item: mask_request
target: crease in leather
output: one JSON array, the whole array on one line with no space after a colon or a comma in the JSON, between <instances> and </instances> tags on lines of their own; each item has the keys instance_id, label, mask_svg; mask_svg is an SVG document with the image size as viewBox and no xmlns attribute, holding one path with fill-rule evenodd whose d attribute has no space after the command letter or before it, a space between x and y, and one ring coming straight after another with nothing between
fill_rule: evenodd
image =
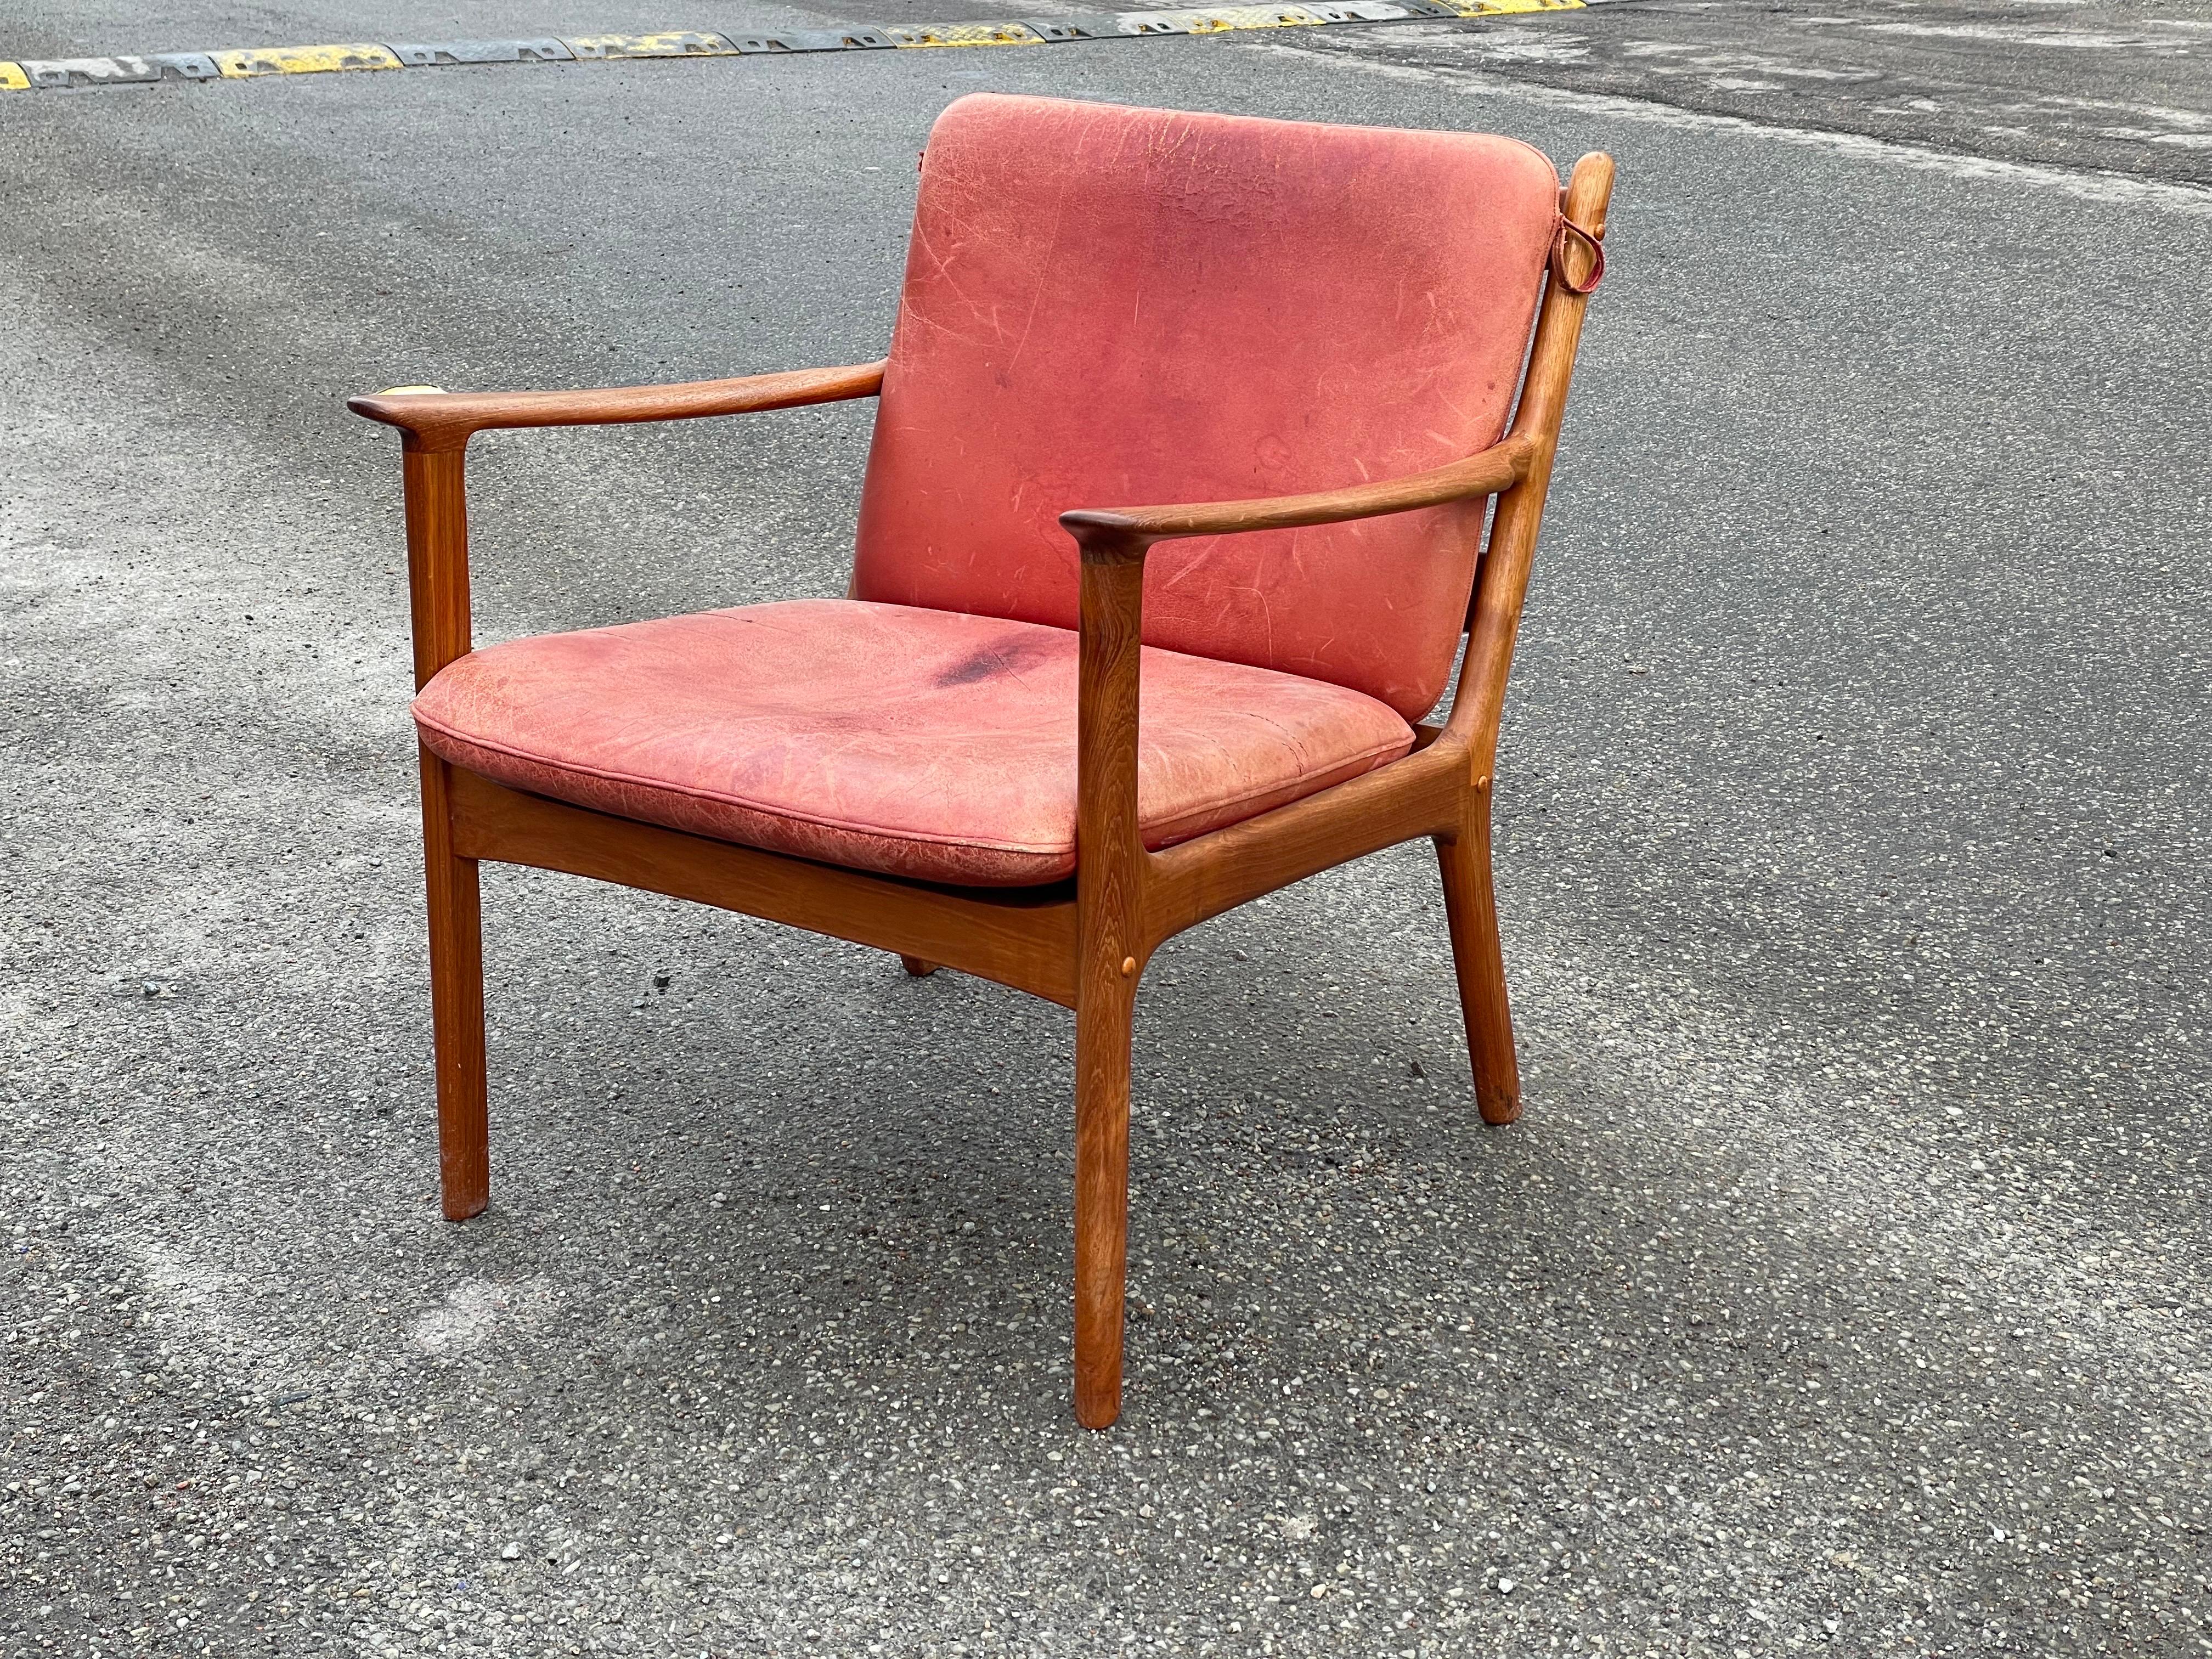
<instances>
[{"instance_id":1,"label":"crease in leather","mask_svg":"<svg viewBox=\"0 0 2212 1659\"><path fill-rule=\"evenodd\" d=\"M1542 153L1515 138L1290 123L981 94L948 107L932 132L862 501L854 597L1073 627L1078 556L1056 518L1065 509L1276 495L1371 481L1440 466L1496 442L1508 419L1558 218L1559 178ZM1161 544L1147 561L1146 642L1346 685L1418 719L1442 696L1463 623L1486 502L1475 501L1359 523Z\"/></svg>"}]
</instances>

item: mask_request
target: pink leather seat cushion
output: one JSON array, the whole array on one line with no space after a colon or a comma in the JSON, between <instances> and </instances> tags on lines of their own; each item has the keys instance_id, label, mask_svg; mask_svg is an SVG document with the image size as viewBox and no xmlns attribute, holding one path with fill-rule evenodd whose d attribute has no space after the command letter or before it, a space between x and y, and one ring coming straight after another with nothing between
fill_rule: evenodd
<instances>
[{"instance_id":1,"label":"pink leather seat cushion","mask_svg":"<svg viewBox=\"0 0 2212 1659\"><path fill-rule=\"evenodd\" d=\"M1559 178L1545 155L1519 141L1483 135L1345 127L983 94L954 102L931 132L863 498L854 595L1073 627L1077 608L1077 550L1055 519L1064 510L1279 495L1411 474L1474 453L1500 438L1515 393L1557 216ZM1441 696L1464 618L1485 503L1478 501L1356 524L1164 544L1150 555L1145 606L1147 643L1350 685L1416 719Z\"/></svg>"},{"instance_id":2,"label":"pink leather seat cushion","mask_svg":"<svg viewBox=\"0 0 2212 1659\"><path fill-rule=\"evenodd\" d=\"M1077 636L1069 630L990 617L846 599L766 605L518 641L465 655L434 677L413 705L423 742L447 760L503 783L609 813L835 864L963 885L1033 885L1066 878L1075 868ZM1269 671L1147 647L1142 659L1139 804L1146 843L1156 848L1233 823L1363 773L1408 750L1413 733L1394 710L1362 693Z\"/></svg>"}]
</instances>

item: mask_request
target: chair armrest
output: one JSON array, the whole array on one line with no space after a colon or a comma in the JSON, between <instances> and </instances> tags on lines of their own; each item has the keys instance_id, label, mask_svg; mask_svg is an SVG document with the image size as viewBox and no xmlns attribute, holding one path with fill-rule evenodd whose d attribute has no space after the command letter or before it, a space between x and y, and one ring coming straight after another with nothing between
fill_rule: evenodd
<instances>
[{"instance_id":1,"label":"chair armrest","mask_svg":"<svg viewBox=\"0 0 2212 1659\"><path fill-rule=\"evenodd\" d=\"M1105 509L1074 509L1060 515L1060 522L1090 554L1095 546L1143 544L1174 538L1305 526L1382 516L1504 491L1526 477L1535 454L1535 442L1527 436L1514 436L1473 456L1423 473L1334 490L1280 497L1198 504Z\"/></svg>"},{"instance_id":2,"label":"chair armrest","mask_svg":"<svg viewBox=\"0 0 2212 1659\"><path fill-rule=\"evenodd\" d=\"M459 449L476 431L492 428L641 422L767 410L873 396L880 390L885 362L786 372L714 380L592 390L463 393L412 388L351 398L347 406L356 414L401 428L412 449L432 451Z\"/></svg>"},{"instance_id":3,"label":"chair armrest","mask_svg":"<svg viewBox=\"0 0 2212 1659\"><path fill-rule=\"evenodd\" d=\"M1122 911L1142 885L1150 858L1142 845L1137 808L1137 755L1144 563L1150 545L1167 539L1312 526L1387 515L1508 490L1528 476L1539 452L1536 440L1518 434L1461 461L1407 477L1305 495L1213 503L1065 512L1058 520L1079 543L1078 834L1079 936L1086 940L1085 969L1111 978L1117 962L1125 975L1137 966L1131 922Z\"/></svg>"}]
</instances>

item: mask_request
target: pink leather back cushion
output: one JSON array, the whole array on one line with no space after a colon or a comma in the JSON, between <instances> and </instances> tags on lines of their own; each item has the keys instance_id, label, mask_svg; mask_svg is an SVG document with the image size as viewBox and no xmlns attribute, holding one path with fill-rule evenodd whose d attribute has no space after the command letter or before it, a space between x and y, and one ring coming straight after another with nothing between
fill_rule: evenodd
<instances>
[{"instance_id":1,"label":"pink leather back cushion","mask_svg":"<svg viewBox=\"0 0 2212 1659\"><path fill-rule=\"evenodd\" d=\"M1077 552L1055 518L1064 509L1261 496L1334 488L1437 467L1498 441L1512 404L1555 221L1559 179L1547 159L1524 143L1495 137L1321 125L984 94L960 99L939 118L930 139L860 518L855 597L1073 627L1077 614ZM1145 636L1149 644L1340 683L1418 719L1442 694L1465 614L1485 503L1474 502L1357 524L1162 544L1148 565Z\"/></svg>"}]
</instances>

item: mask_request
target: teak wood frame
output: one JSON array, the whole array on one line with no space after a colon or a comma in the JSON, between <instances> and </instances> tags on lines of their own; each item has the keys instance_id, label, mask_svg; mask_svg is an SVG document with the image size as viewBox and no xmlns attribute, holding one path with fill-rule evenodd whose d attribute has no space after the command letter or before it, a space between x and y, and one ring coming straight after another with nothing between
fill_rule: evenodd
<instances>
[{"instance_id":1,"label":"teak wood frame","mask_svg":"<svg viewBox=\"0 0 2212 1659\"><path fill-rule=\"evenodd\" d=\"M1076 1013L1074 1405L1084 1425L1103 1429L1118 1417L1122 1370L1130 1045L1134 997L1144 965L1163 941L1204 920L1335 865L1425 835L1437 844L1480 1115L1493 1125L1517 1118L1521 1095L1492 889L1490 830L1492 768L1510 657L1587 303L1600 262L1614 164L1598 153L1580 160L1561 196L1569 235L1558 240L1509 436L1480 454L1416 477L1314 495L1194 506L1066 512L1060 520L1080 545L1076 875L1038 890L954 889L827 866L602 814L503 787L421 751L442 1206L454 1221L477 1215L489 1202L489 1151L477 864L487 859L562 871L714 905L899 953L910 974L948 965L1072 1008ZM1468 612L1465 662L1444 723L1417 726L1414 750L1375 771L1249 820L1155 853L1142 845L1136 798L1142 590L1146 550L1158 540L1340 522L1492 495L1498 496ZM471 649L463 458L471 434L487 428L655 421L772 410L875 395L885 365L882 364L619 390L455 395L416 388L351 400L355 411L400 428L416 686Z\"/></svg>"}]
</instances>

